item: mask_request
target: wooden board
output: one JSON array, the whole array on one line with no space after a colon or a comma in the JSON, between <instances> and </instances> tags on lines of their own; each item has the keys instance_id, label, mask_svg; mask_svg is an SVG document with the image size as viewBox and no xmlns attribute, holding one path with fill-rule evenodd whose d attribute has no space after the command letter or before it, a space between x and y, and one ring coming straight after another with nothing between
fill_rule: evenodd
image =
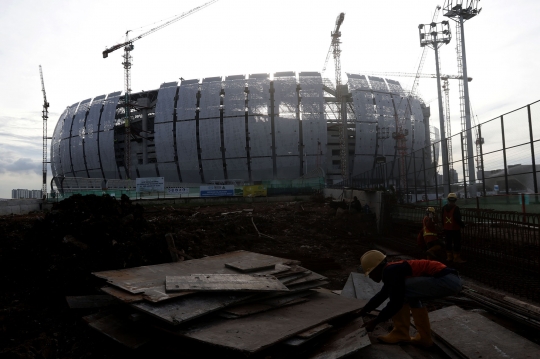
<instances>
[{"instance_id":1,"label":"wooden board","mask_svg":"<svg viewBox=\"0 0 540 359\"><path fill-rule=\"evenodd\" d=\"M237 273L237 271L230 268L225 267L225 263L249 260L272 261L286 265L298 263L297 261L244 251L236 251L220 255L179 262L117 270L97 272L92 273L97 277L105 279L110 284L134 294L142 293L146 295L148 300L158 302L176 296L176 293L166 293L165 288L165 276L187 275L200 273L231 274Z\"/></svg>"},{"instance_id":2,"label":"wooden board","mask_svg":"<svg viewBox=\"0 0 540 359\"><path fill-rule=\"evenodd\" d=\"M452 306L430 313L431 328L433 332L444 341L460 352L464 356L472 358L540 358L540 346L491 321L477 313L466 311L456 306Z\"/></svg>"},{"instance_id":3,"label":"wooden board","mask_svg":"<svg viewBox=\"0 0 540 359\"><path fill-rule=\"evenodd\" d=\"M226 263L225 264L226 267L234 269L243 273L248 273L266 270L275 270L275 266L281 262L274 260L265 261L257 260L244 260Z\"/></svg>"},{"instance_id":4,"label":"wooden board","mask_svg":"<svg viewBox=\"0 0 540 359\"><path fill-rule=\"evenodd\" d=\"M164 286L160 287L146 288L144 293L134 294L119 288L112 286L107 285L101 288L102 291L120 300L125 303L131 303L143 300L145 300L156 303L166 299L169 299L183 296L192 294L195 292L189 292L165 293L164 290Z\"/></svg>"},{"instance_id":5,"label":"wooden board","mask_svg":"<svg viewBox=\"0 0 540 359\"><path fill-rule=\"evenodd\" d=\"M351 272L347 281L341 292L341 296L360 299L368 301L377 293L379 292L383 285L382 283L377 283L372 280L368 277L361 273ZM388 302L388 299L375 309L381 310L385 307Z\"/></svg>"},{"instance_id":6,"label":"wooden board","mask_svg":"<svg viewBox=\"0 0 540 359\"><path fill-rule=\"evenodd\" d=\"M320 325L310 329L304 332L299 333L294 337L290 338L283 342L283 344L295 347L302 345L324 333L333 328L333 326L327 323Z\"/></svg>"},{"instance_id":7,"label":"wooden board","mask_svg":"<svg viewBox=\"0 0 540 359\"><path fill-rule=\"evenodd\" d=\"M271 276L254 276L246 274L193 274L188 276L166 276L165 287L167 291L248 291L256 292L277 291L288 291L288 288L277 279Z\"/></svg>"},{"instance_id":8,"label":"wooden board","mask_svg":"<svg viewBox=\"0 0 540 359\"><path fill-rule=\"evenodd\" d=\"M278 278L283 284L288 284L295 281L299 279L310 275L311 273L311 271L304 271L306 272L301 272L291 273L291 274L287 276L283 276Z\"/></svg>"},{"instance_id":9,"label":"wooden board","mask_svg":"<svg viewBox=\"0 0 540 359\"><path fill-rule=\"evenodd\" d=\"M88 322L89 326L97 330L107 336L131 349L135 349L150 341L151 338L144 328L135 325L127 319L117 314L109 314L104 316L99 316L93 315L83 318L84 320Z\"/></svg>"},{"instance_id":10,"label":"wooden board","mask_svg":"<svg viewBox=\"0 0 540 359\"><path fill-rule=\"evenodd\" d=\"M303 283L315 282L320 281L328 279L327 278L319 274L314 272L310 272L309 275L300 278L293 281L289 282L286 284L289 289L293 288L298 285L305 284Z\"/></svg>"},{"instance_id":11,"label":"wooden board","mask_svg":"<svg viewBox=\"0 0 540 359\"><path fill-rule=\"evenodd\" d=\"M321 281L314 281L303 283L289 287L290 292L298 291L302 291L310 289L314 289L329 284L329 282L324 280L319 280Z\"/></svg>"},{"instance_id":12,"label":"wooden board","mask_svg":"<svg viewBox=\"0 0 540 359\"><path fill-rule=\"evenodd\" d=\"M363 348L358 351L349 357L351 359L412 359L410 355L409 355L398 345L379 344L377 343Z\"/></svg>"},{"instance_id":13,"label":"wooden board","mask_svg":"<svg viewBox=\"0 0 540 359\"><path fill-rule=\"evenodd\" d=\"M314 292L301 292L264 300L260 300L256 302L234 306L226 309L225 312L236 317L240 317L250 315L277 308L287 305L292 305L296 304L301 303L307 300L306 297L314 294Z\"/></svg>"},{"instance_id":14,"label":"wooden board","mask_svg":"<svg viewBox=\"0 0 540 359\"><path fill-rule=\"evenodd\" d=\"M173 325L177 325L235 304L250 298L253 294L223 292L225 293L199 293L189 296L173 299L159 303L138 302L131 304L134 308L167 322Z\"/></svg>"},{"instance_id":15,"label":"wooden board","mask_svg":"<svg viewBox=\"0 0 540 359\"><path fill-rule=\"evenodd\" d=\"M290 307L284 307L232 320L219 318L195 324L186 330L177 333L183 336L211 344L227 347L247 352L255 352L286 339L315 326L325 323L332 319L355 311L361 308L363 304L356 300L325 293L315 293L307 302Z\"/></svg>"},{"instance_id":16,"label":"wooden board","mask_svg":"<svg viewBox=\"0 0 540 359\"><path fill-rule=\"evenodd\" d=\"M362 318L357 318L335 332L326 340L322 347L318 348L312 354L307 357L310 359L338 359L350 355L371 344L369 337L365 329L361 328L363 324Z\"/></svg>"},{"instance_id":17,"label":"wooden board","mask_svg":"<svg viewBox=\"0 0 540 359\"><path fill-rule=\"evenodd\" d=\"M107 306L119 303L115 298L108 295L88 295L86 296L66 296L66 300L68 304L71 309L92 308L98 308Z\"/></svg>"}]
</instances>

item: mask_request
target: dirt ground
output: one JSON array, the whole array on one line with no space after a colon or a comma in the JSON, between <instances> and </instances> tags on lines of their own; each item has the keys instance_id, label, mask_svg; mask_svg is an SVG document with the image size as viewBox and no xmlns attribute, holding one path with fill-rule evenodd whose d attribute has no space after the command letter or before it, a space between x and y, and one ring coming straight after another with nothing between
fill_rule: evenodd
<instances>
[{"instance_id":1,"label":"dirt ground","mask_svg":"<svg viewBox=\"0 0 540 359\"><path fill-rule=\"evenodd\" d=\"M0 358L115 358L135 355L89 327L80 318L97 310L69 309L65 296L99 294L103 282L90 273L97 271L117 269L170 262L171 257L164 234L173 233L177 249L186 260L238 250L246 250L298 260L307 268L330 278L329 289L341 289L351 271L356 271L361 253L371 248L374 221L371 215L334 209L323 197L313 197L310 201L208 205L138 205L125 198L119 200L110 197L74 196L57 204L50 212L0 217Z\"/></svg>"}]
</instances>

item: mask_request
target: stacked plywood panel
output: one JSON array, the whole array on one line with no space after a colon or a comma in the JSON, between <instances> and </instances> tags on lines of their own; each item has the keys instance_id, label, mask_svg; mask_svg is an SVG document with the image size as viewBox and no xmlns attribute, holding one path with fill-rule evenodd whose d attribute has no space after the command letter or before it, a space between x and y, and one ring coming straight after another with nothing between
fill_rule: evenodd
<instances>
[{"instance_id":1,"label":"stacked plywood panel","mask_svg":"<svg viewBox=\"0 0 540 359\"><path fill-rule=\"evenodd\" d=\"M279 346L285 351L296 352L301 348L304 354L320 357L332 352L332 357L338 358L352 353L369 344L369 339L361 328L362 320L355 315L365 302L335 295L328 291L316 289L327 283L325 277L301 267L299 262L282 258L244 251L239 251L187 261L92 273L108 282L101 290L120 303L112 313L96 314L85 318L93 328L130 347L135 348L149 341L156 332L165 333L166 337L186 340L210 348L221 348L242 356L258 354ZM348 340L335 343L341 332Z\"/></svg>"}]
</instances>

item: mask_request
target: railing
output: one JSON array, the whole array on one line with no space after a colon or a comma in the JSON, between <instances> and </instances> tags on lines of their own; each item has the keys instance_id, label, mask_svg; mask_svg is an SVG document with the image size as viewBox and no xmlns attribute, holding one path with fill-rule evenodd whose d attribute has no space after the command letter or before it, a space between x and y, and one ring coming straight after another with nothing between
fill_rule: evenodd
<instances>
[{"instance_id":1,"label":"railing","mask_svg":"<svg viewBox=\"0 0 540 359\"><path fill-rule=\"evenodd\" d=\"M460 203L462 218L466 225L462 230L462 253L468 262L458 267L459 271L466 275L485 283L540 302L540 213L527 213L480 208L463 208ZM391 201L384 208L383 218L385 222L382 227L384 230L381 242L417 257L421 257L425 254L416 245L416 236L422 227L421 223L425 210L425 206L407 205L396 204L391 197L386 196L385 202ZM440 207L436 207L436 218L440 218Z\"/></svg>"},{"instance_id":2,"label":"railing","mask_svg":"<svg viewBox=\"0 0 540 359\"><path fill-rule=\"evenodd\" d=\"M452 171L443 171L443 162L440 140L410 152L404 157L406 181L400 181L401 163L397 155L386 157L386 163L375 163L375 156L373 167L345 181L331 186L336 188L349 187L360 189L393 189L407 203L414 203L418 201L429 201L445 197L450 192L454 192L461 198L469 198L526 193L528 194L539 193L538 185L540 168L537 168L536 153L540 153L540 100L487 121L443 140L453 149ZM470 130L476 145L476 152L470 159L461 145ZM468 172L465 167L467 160L474 163L475 171L464 178L463 174Z\"/></svg>"}]
</instances>

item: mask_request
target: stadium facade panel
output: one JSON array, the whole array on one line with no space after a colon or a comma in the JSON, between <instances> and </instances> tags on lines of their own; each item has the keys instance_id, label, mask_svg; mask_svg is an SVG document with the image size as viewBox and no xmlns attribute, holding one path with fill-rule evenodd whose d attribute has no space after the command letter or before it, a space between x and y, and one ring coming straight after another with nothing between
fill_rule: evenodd
<instances>
[{"instance_id":1,"label":"stadium facade panel","mask_svg":"<svg viewBox=\"0 0 540 359\"><path fill-rule=\"evenodd\" d=\"M336 103L334 86L317 72L278 72L271 77L268 73L187 80L165 83L155 90L131 94L130 109L130 137L126 138L124 98L119 91L70 105L61 115L54 130L51 146L51 166L55 178L65 177L118 179L163 176L167 182L202 183L230 180L252 183L258 181L295 179L319 168L323 169L330 183L341 179L340 164L338 111L347 113L347 133L350 176L355 176L374 169L378 160L384 157L387 163L397 158L396 144L392 134L396 132L396 118L401 120L407 133L406 143L408 151L417 150L429 144L429 109L417 99L407 97L398 81L356 74L348 74L346 99L340 104ZM131 151L130 173L126 173L126 148L129 140ZM421 166L422 158L416 158L414 164Z\"/></svg>"}]
</instances>

